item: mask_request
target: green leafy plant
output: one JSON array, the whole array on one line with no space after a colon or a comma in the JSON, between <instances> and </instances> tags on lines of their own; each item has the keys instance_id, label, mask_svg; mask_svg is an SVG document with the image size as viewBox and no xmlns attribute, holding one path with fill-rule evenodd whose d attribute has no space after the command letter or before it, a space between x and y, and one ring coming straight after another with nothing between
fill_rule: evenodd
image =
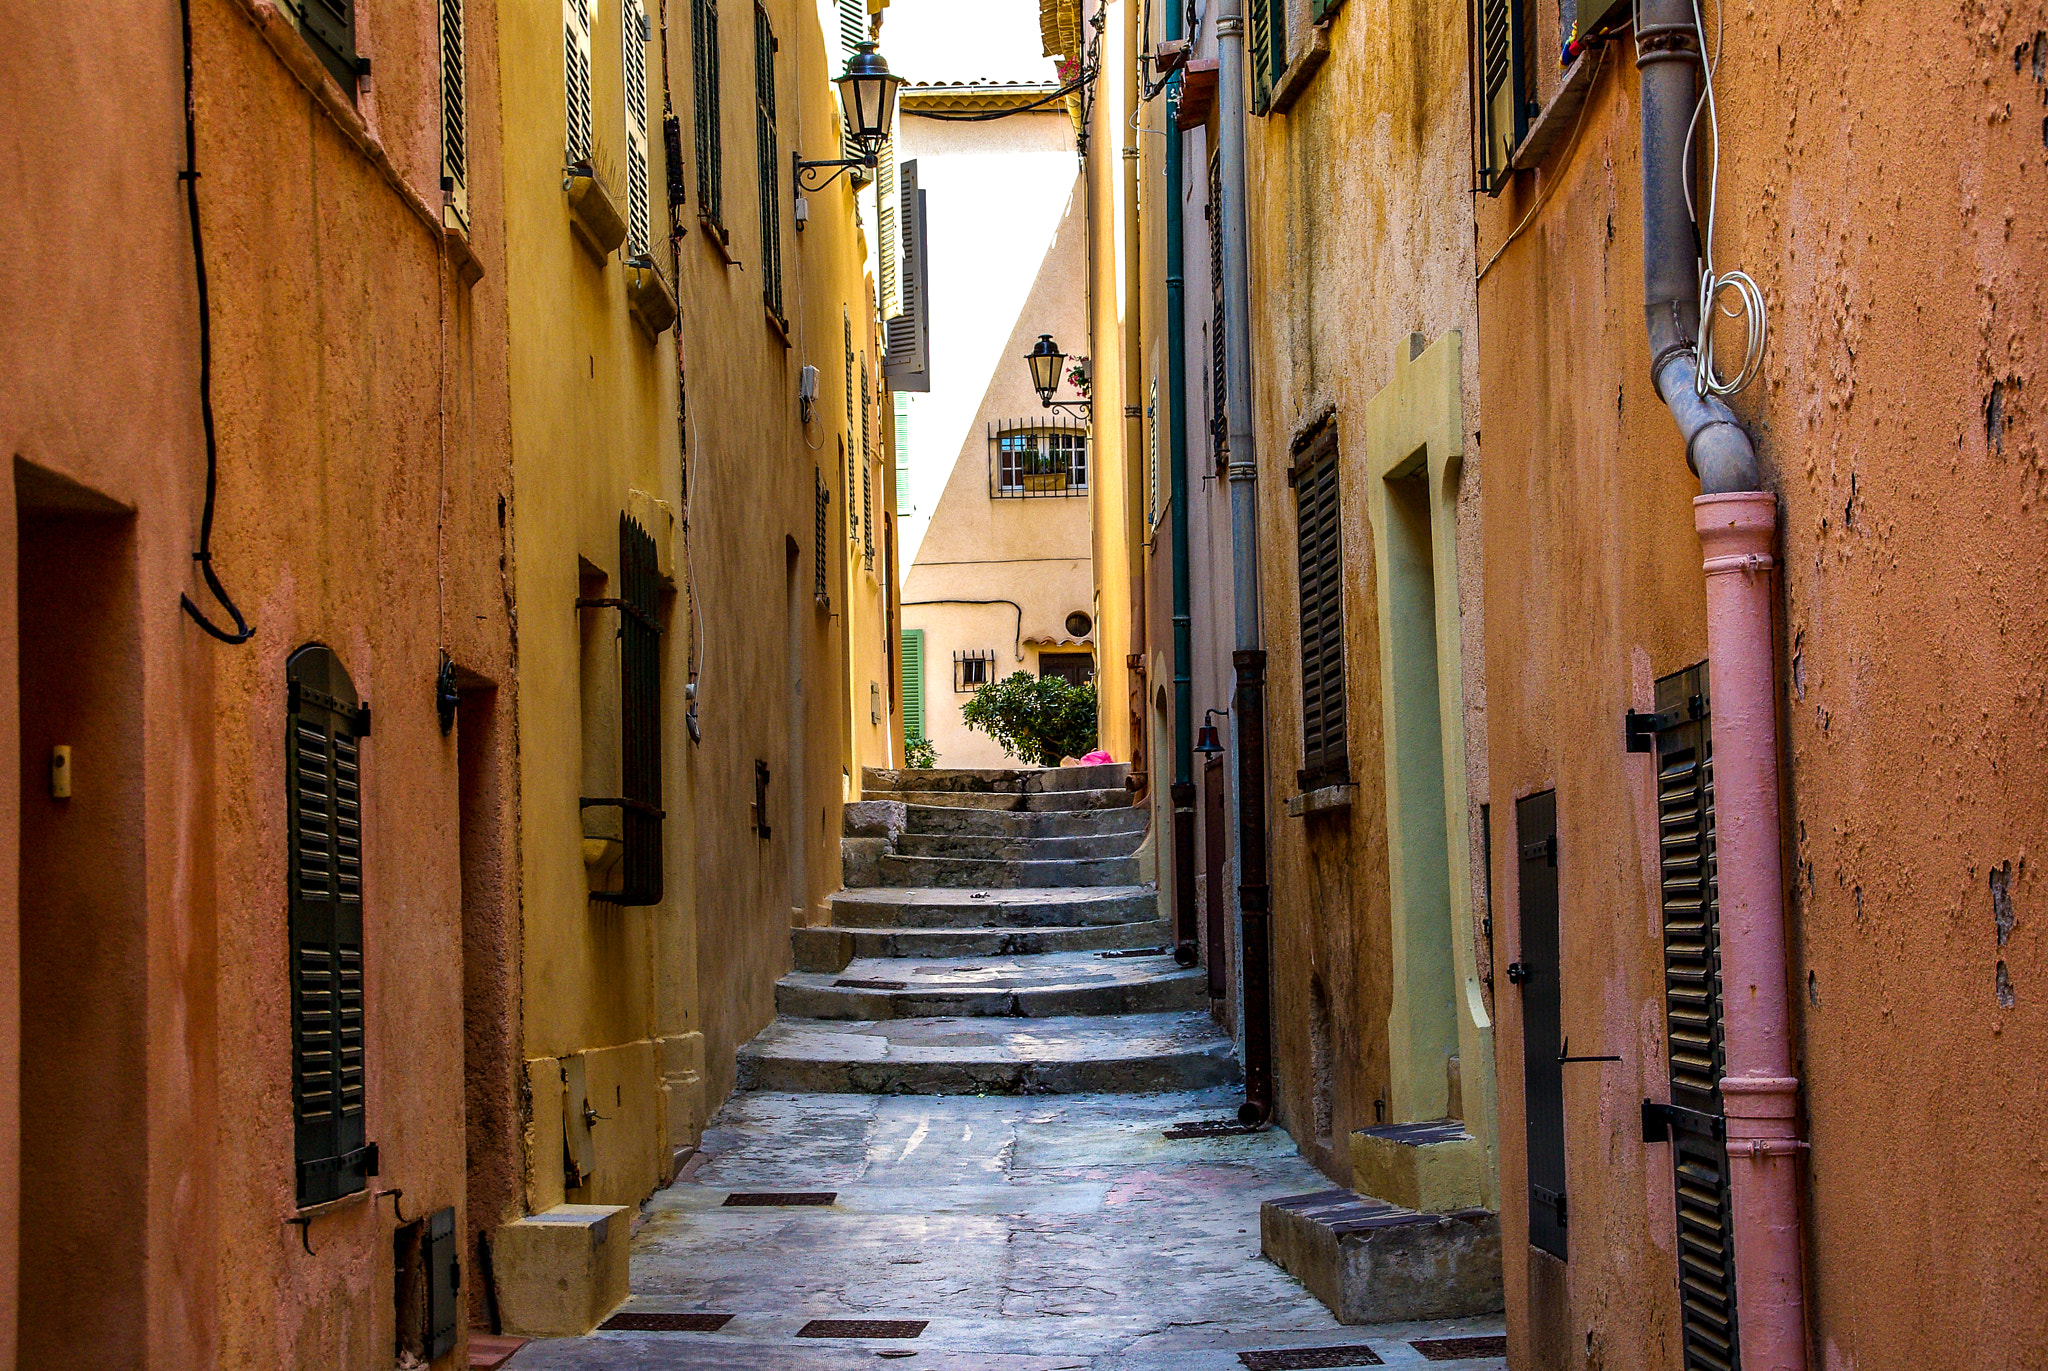
<instances>
[{"instance_id":1,"label":"green leafy plant","mask_svg":"<svg viewBox=\"0 0 2048 1371\"><path fill-rule=\"evenodd\" d=\"M1097 739L1096 694L1093 685L1075 685L1057 676L1033 676L1020 672L983 687L962 707L962 717L967 726L990 735L1008 755L1030 765L1056 766L1064 756L1081 756L1095 748Z\"/></svg>"},{"instance_id":2,"label":"green leafy plant","mask_svg":"<svg viewBox=\"0 0 2048 1371\"><path fill-rule=\"evenodd\" d=\"M925 738L907 738L904 743L904 751L905 765L907 769L933 769L936 764L936 751L932 742Z\"/></svg>"}]
</instances>

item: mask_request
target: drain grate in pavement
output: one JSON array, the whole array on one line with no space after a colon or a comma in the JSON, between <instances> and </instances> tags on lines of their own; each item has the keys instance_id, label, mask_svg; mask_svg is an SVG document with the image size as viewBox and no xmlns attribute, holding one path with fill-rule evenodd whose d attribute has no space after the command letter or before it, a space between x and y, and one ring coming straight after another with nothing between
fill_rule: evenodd
<instances>
[{"instance_id":1,"label":"drain grate in pavement","mask_svg":"<svg viewBox=\"0 0 2048 1371\"><path fill-rule=\"evenodd\" d=\"M1256 1133L1260 1129L1253 1125L1246 1125L1230 1119L1182 1121L1165 1130L1162 1135L1169 1140L1181 1140L1228 1136Z\"/></svg>"},{"instance_id":2,"label":"drain grate in pavement","mask_svg":"<svg viewBox=\"0 0 2048 1371\"><path fill-rule=\"evenodd\" d=\"M904 1320L814 1319L805 1324L796 1335L801 1338L840 1338L911 1339L919 1337L929 1323L924 1320Z\"/></svg>"},{"instance_id":3,"label":"drain grate in pavement","mask_svg":"<svg viewBox=\"0 0 2048 1371\"><path fill-rule=\"evenodd\" d=\"M1252 1351L1239 1353L1239 1359L1247 1371L1303 1371L1315 1368L1335 1368L1382 1365L1381 1358L1365 1345Z\"/></svg>"},{"instance_id":4,"label":"drain grate in pavement","mask_svg":"<svg viewBox=\"0 0 2048 1371\"><path fill-rule=\"evenodd\" d=\"M625 1312L614 1315L599 1326L603 1329L613 1331L685 1332L717 1332L733 1318L732 1314L679 1312Z\"/></svg>"},{"instance_id":5,"label":"drain grate in pavement","mask_svg":"<svg viewBox=\"0 0 2048 1371\"><path fill-rule=\"evenodd\" d=\"M830 1206L836 1202L836 1192L735 1192L727 1195L722 1204L727 1207L769 1207Z\"/></svg>"},{"instance_id":6,"label":"drain grate in pavement","mask_svg":"<svg viewBox=\"0 0 2048 1371\"><path fill-rule=\"evenodd\" d=\"M1411 1341L1410 1345L1430 1361L1446 1361L1486 1357L1505 1357L1507 1352L1505 1335L1482 1335L1441 1338Z\"/></svg>"},{"instance_id":7,"label":"drain grate in pavement","mask_svg":"<svg viewBox=\"0 0 2048 1371\"><path fill-rule=\"evenodd\" d=\"M1115 959L1164 956L1169 949L1162 947L1150 948L1104 951L1096 953L1098 958Z\"/></svg>"},{"instance_id":8,"label":"drain grate in pavement","mask_svg":"<svg viewBox=\"0 0 2048 1371\"><path fill-rule=\"evenodd\" d=\"M847 988L871 990L898 991L908 989L908 983L903 981L871 979L842 979L835 980L833 984L835 988Z\"/></svg>"}]
</instances>

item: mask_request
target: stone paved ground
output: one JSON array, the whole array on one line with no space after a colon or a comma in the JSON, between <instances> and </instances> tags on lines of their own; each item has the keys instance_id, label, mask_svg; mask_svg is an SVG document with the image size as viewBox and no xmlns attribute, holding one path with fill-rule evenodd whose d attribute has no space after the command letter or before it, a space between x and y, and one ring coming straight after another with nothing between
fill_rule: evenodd
<instances>
[{"instance_id":1,"label":"stone paved ground","mask_svg":"<svg viewBox=\"0 0 2048 1371\"><path fill-rule=\"evenodd\" d=\"M1344 1329L1297 1282L1260 1256L1257 1213L1261 1199L1328 1188L1282 1133L1186 1141L1163 1140L1160 1130L1178 1120L1229 1117L1239 1100L1233 1090L1184 1094L975 1097L738 1094L705 1134L703 1163L648 1202L634 1239L631 1311L716 1311L736 1316L718 1333L608 1333L528 1344L512 1362L513 1371L837 1371L899 1365L919 1371L1241 1371L1240 1350L1368 1345L1385 1365L1495 1371L1503 1358L1427 1363L1409 1339L1501 1331L1498 1317ZM929 1319L922 1336L906 1341L797 1339L809 1318ZM831 1208L723 1208L730 1191L836 1190Z\"/></svg>"}]
</instances>

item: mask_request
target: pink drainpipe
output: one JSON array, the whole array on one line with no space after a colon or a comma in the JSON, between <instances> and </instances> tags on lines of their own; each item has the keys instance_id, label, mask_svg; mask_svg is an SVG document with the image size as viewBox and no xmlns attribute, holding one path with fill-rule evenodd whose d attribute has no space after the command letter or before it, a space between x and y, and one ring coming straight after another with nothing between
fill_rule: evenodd
<instances>
[{"instance_id":1,"label":"pink drainpipe","mask_svg":"<svg viewBox=\"0 0 2048 1371\"><path fill-rule=\"evenodd\" d=\"M1775 496L1759 490L1696 497L1695 520L1704 556L1726 1074L1721 1083L1731 1184L1740 1350L1744 1371L1803 1371L1807 1364L1798 1194L1797 1079L1794 1075L1782 875L1773 617L1776 515Z\"/></svg>"}]
</instances>

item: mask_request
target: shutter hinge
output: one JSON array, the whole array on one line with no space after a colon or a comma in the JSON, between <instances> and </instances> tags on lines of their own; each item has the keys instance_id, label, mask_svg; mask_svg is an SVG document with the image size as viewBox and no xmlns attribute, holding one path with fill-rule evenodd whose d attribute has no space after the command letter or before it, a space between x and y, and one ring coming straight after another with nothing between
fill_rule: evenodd
<instances>
[{"instance_id":1,"label":"shutter hinge","mask_svg":"<svg viewBox=\"0 0 2048 1371\"><path fill-rule=\"evenodd\" d=\"M1648 1142L1665 1142L1670 1140L1674 1131L1688 1132L1720 1141L1725 1139L1726 1118L1648 1099L1642 1102L1643 1141Z\"/></svg>"},{"instance_id":2,"label":"shutter hinge","mask_svg":"<svg viewBox=\"0 0 2048 1371\"><path fill-rule=\"evenodd\" d=\"M1565 1193L1561 1191L1553 1191L1545 1187L1532 1185L1530 1189L1532 1200L1548 1206L1554 1211L1557 1226L1562 1229L1567 1227L1567 1201Z\"/></svg>"},{"instance_id":3,"label":"shutter hinge","mask_svg":"<svg viewBox=\"0 0 2048 1371\"><path fill-rule=\"evenodd\" d=\"M1688 696L1683 708L1651 713L1628 710L1624 718L1624 737L1626 750L1633 753L1648 753L1654 751L1654 735L1685 723L1704 720L1708 713L1704 697L1696 693Z\"/></svg>"},{"instance_id":4,"label":"shutter hinge","mask_svg":"<svg viewBox=\"0 0 2048 1371\"><path fill-rule=\"evenodd\" d=\"M1522 858L1526 861L1542 860L1552 867L1557 866L1558 850L1558 839L1553 833L1540 840L1522 845L1520 850Z\"/></svg>"}]
</instances>

